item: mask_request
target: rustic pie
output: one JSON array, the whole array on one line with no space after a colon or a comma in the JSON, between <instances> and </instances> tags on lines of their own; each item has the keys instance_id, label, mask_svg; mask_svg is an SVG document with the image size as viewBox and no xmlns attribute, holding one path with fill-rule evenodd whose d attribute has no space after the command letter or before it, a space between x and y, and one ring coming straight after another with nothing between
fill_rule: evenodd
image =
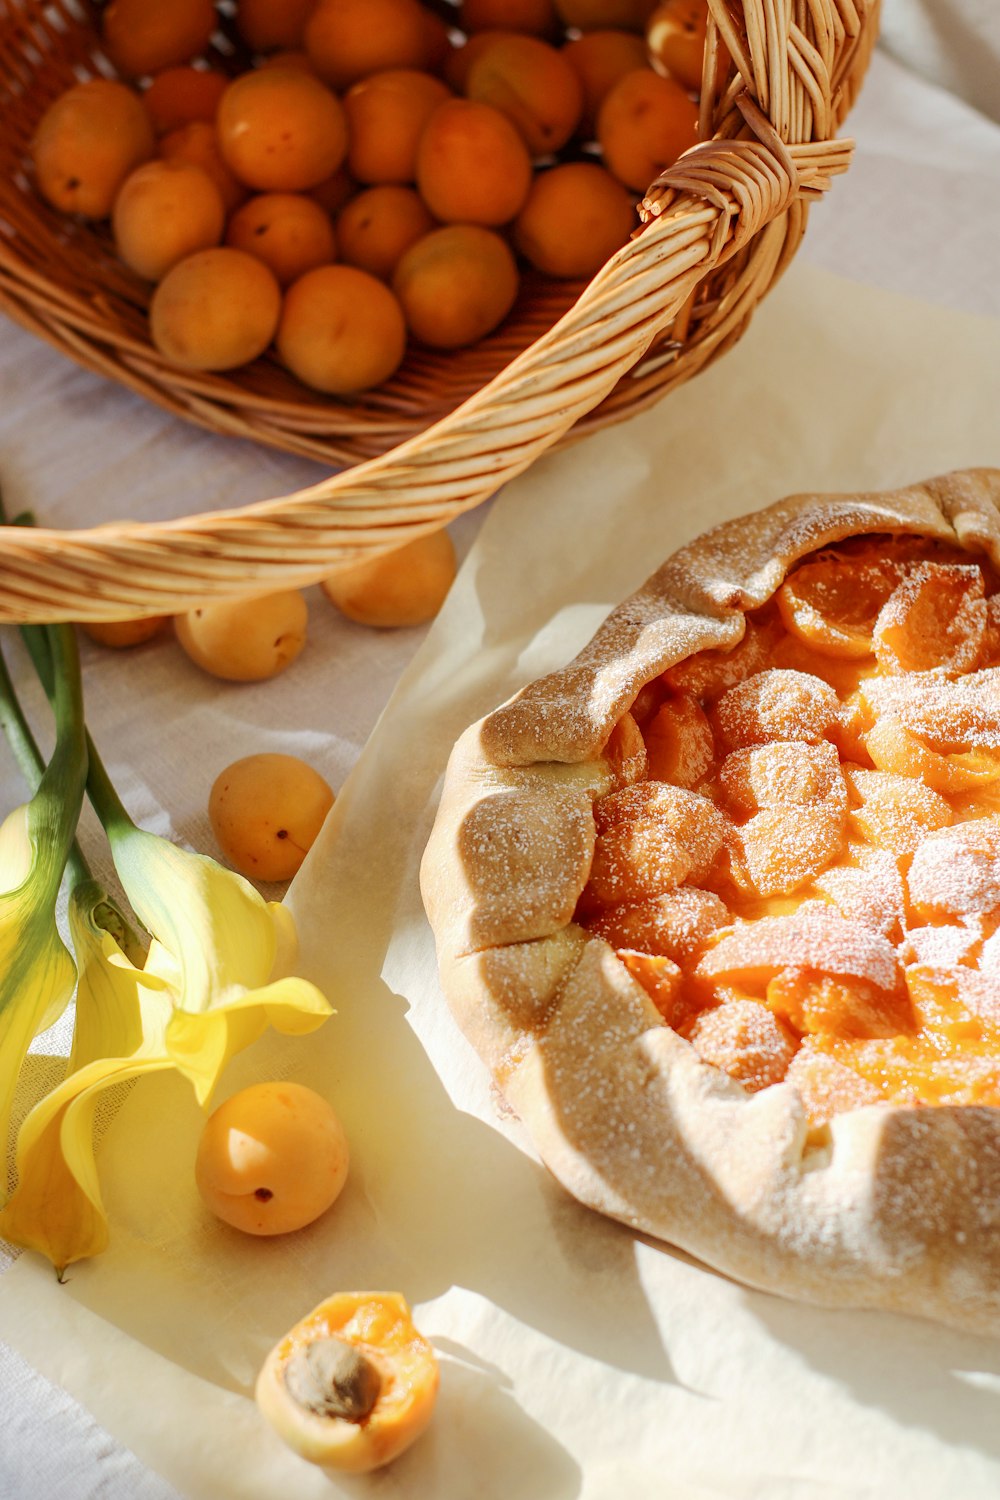
<instances>
[{"instance_id":1,"label":"rustic pie","mask_svg":"<svg viewBox=\"0 0 1000 1500\"><path fill-rule=\"evenodd\" d=\"M421 873L448 1004L554 1176L583 1203L680 1248L747 1284L818 1303L900 1309L980 1330L1000 1325L1000 471L978 469L879 494L797 496L709 532L670 558L636 594L615 610L580 655L471 727L455 746Z\"/></svg>"}]
</instances>

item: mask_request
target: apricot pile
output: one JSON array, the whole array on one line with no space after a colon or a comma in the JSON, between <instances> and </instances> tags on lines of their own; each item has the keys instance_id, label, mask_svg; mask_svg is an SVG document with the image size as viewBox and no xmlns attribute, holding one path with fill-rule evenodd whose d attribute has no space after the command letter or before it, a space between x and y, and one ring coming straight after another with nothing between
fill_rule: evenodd
<instances>
[{"instance_id":1,"label":"apricot pile","mask_svg":"<svg viewBox=\"0 0 1000 1500\"><path fill-rule=\"evenodd\" d=\"M708 0L453 0L453 16L413 0L237 0L232 18L211 0L177 0L169 6L114 0L102 10L102 44L120 76L75 84L49 106L36 131L32 152L36 189L54 209L109 226L123 264L150 287L151 338L163 357L184 370L229 371L269 353L309 388L344 398L379 385L396 373L410 340L445 351L473 344L498 328L517 300L523 268L568 281L590 278L627 240L636 226L635 198L696 139ZM236 24L239 66L222 32Z\"/></svg>"}]
</instances>

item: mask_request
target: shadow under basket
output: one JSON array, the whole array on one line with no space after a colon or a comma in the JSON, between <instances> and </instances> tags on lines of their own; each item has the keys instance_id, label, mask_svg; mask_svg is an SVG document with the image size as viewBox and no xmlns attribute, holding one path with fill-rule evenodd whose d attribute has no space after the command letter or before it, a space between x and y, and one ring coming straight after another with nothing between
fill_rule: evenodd
<instances>
[{"instance_id":1,"label":"shadow under basket","mask_svg":"<svg viewBox=\"0 0 1000 1500\"><path fill-rule=\"evenodd\" d=\"M439 352L412 344L398 373L377 389L345 400L311 393L270 356L225 376L184 371L168 363L151 344L146 320L150 288L117 261L107 226L69 218L49 207L34 189L28 147L41 115L64 89L86 77L114 75L100 45L99 8L82 0L0 0L0 310L80 364L206 428L274 446L329 465L333 476L303 491L239 509L162 522L124 523L77 531L11 528L0 536L0 621L104 620L181 612L209 599L311 583L348 561L408 542L478 504L556 444L637 412L701 370L739 339L759 302L789 263L805 231L809 205L850 162L851 142L835 138L864 77L877 32L879 0L709 0L698 143L652 183L640 205L641 228L586 286L526 274L516 306L497 332L469 349ZM247 63L223 29L213 43L218 64L234 69Z\"/></svg>"}]
</instances>

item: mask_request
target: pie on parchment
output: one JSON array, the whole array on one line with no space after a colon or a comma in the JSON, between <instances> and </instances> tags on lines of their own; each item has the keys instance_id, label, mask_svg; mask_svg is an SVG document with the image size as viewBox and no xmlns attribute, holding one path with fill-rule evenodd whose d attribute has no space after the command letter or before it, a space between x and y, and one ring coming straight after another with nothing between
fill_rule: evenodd
<instances>
[{"instance_id":1,"label":"pie on parchment","mask_svg":"<svg viewBox=\"0 0 1000 1500\"><path fill-rule=\"evenodd\" d=\"M453 753L420 877L449 1006L555 1177L583 1203L680 1248L746 1284L820 1304L900 1309L980 1331L1000 1329L1000 471L979 468L882 494L796 496L706 534L671 557L603 626L574 662L535 683L464 733Z\"/></svg>"}]
</instances>

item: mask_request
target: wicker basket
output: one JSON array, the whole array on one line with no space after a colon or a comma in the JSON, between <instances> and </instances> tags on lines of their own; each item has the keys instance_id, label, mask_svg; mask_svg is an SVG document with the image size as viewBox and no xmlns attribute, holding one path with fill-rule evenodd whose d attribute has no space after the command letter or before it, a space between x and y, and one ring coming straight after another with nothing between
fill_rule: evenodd
<instances>
[{"instance_id":1,"label":"wicker basket","mask_svg":"<svg viewBox=\"0 0 1000 1500\"><path fill-rule=\"evenodd\" d=\"M653 184L640 208L645 227L584 287L530 280L502 330L471 350L442 354L412 349L399 374L377 391L343 402L311 395L274 361L265 358L234 376L193 374L170 367L152 348L146 326L147 287L116 261L105 227L67 222L34 194L26 151L37 121L52 99L78 78L111 71L99 50L97 8L86 0L0 0L0 310L81 364L122 383L186 419L324 461L341 472L308 490L238 510L161 523L121 523L78 532L11 529L0 540L0 620L109 620L145 613L177 613L209 598L313 582L346 560L406 542L478 504L566 436L619 420L691 377L738 339L759 301L790 261L805 229L809 204L849 162L851 145L834 137L858 90L875 40L879 0L711 0L699 143ZM732 61L724 75L715 66L720 40Z\"/></svg>"}]
</instances>

